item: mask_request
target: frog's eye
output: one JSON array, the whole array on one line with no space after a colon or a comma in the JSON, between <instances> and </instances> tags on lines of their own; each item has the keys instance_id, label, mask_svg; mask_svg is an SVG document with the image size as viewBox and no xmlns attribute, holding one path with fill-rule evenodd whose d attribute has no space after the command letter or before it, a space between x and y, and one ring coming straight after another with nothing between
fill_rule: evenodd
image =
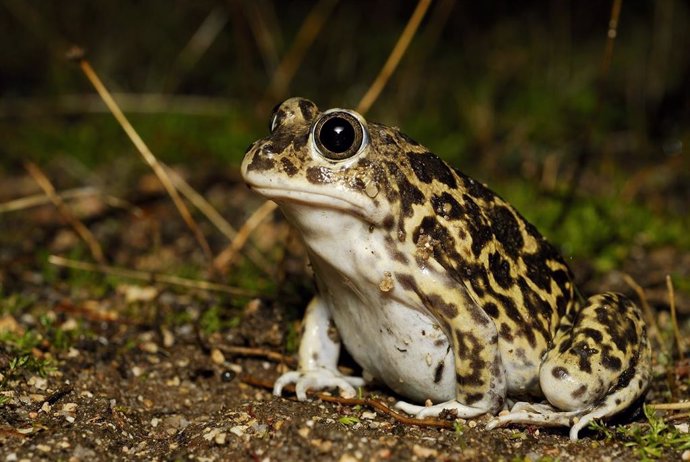
<instances>
[{"instance_id":1,"label":"frog's eye","mask_svg":"<svg viewBox=\"0 0 690 462\"><path fill-rule=\"evenodd\" d=\"M346 112L337 111L327 113L320 118L314 127L313 135L318 151L325 157L332 160L341 160L349 158L356 154L360 149L364 140L364 128L358 119Z\"/></svg>"}]
</instances>

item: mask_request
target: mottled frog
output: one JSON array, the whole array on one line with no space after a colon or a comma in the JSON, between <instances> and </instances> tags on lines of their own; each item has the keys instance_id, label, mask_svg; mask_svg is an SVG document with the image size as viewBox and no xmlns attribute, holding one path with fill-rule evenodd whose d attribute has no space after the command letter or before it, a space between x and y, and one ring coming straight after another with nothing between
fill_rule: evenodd
<instances>
[{"instance_id":1,"label":"mottled frog","mask_svg":"<svg viewBox=\"0 0 690 462\"><path fill-rule=\"evenodd\" d=\"M488 422L487 429L514 423L569 427L572 440L593 419L613 416L643 395L650 380L650 347L640 310L622 294L606 293L581 301L576 293L571 272L558 252L507 202L479 182L456 170L398 129L367 121L353 110L333 109L322 112L309 99L291 98L275 108L270 124L270 135L250 145L242 164L242 176L254 191L276 202L303 238L315 276L318 293L307 307L299 353L299 370L280 376L273 392L279 396L285 384L295 383L298 400L306 400L306 390L336 387L347 397L368 380L381 381L401 396L417 404L401 401L395 407L419 418L438 416L444 409L461 419L511 409ZM346 376L336 369L341 342L363 369L363 378Z\"/></svg>"}]
</instances>

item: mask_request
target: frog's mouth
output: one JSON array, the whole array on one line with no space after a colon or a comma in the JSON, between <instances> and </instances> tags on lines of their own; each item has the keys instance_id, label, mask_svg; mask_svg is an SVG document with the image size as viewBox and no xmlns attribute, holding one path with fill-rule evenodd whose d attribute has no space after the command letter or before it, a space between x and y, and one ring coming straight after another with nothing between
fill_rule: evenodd
<instances>
[{"instance_id":1,"label":"frog's mouth","mask_svg":"<svg viewBox=\"0 0 690 462\"><path fill-rule=\"evenodd\" d=\"M249 185L250 188L259 194L279 204L284 203L307 206L317 208L329 209L344 212L362 217L368 216L365 213L366 208L361 204L335 196L312 191L286 189L274 187L256 186Z\"/></svg>"}]
</instances>

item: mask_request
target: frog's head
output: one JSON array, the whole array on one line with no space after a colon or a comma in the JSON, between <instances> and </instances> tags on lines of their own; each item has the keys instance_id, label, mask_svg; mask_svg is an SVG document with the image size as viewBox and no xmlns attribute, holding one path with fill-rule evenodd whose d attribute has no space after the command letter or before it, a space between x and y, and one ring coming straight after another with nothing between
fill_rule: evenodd
<instances>
[{"instance_id":1,"label":"frog's head","mask_svg":"<svg viewBox=\"0 0 690 462\"><path fill-rule=\"evenodd\" d=\"M429 200L422 191L430 192L456 185L453 173L445 163L396 129L367 121L355 111L343 109L332 109L321 112L313 102L300 98L290 98L275 108L270 123L270 135L253 143L248 150L241 166L243 178L252 189L283 206L299 205L343 212L359 217L369 223L390 228L397 222L413 215L413 206L425 207ZM433 180L438 180L444 184L432 185Z\"/></svg>"}]
</instances>

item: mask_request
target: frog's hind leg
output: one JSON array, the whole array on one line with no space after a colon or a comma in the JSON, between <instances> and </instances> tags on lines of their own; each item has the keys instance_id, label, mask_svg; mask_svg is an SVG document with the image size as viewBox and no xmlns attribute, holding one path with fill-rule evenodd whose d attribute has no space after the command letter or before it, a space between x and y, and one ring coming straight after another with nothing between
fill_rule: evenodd
<instances>
[{"instance_id":1,"label":"frog's hind leg","mask_svg":"<svg viewBox=\"0 0 690 462\"><path fill-rule=\"evenodd\" d=\"M650 380L651 351L639 309L626 298L619 294L608 293L592 297L578 313L572 328L559 331L554 341L554 346L544 358L540 371L540 385L543 393L552 406L517 403L509 414L492 420L486 428L493 428L511 423L535 424L545 426L571 426L570 439L576 440L581 429L594 419L612 416L629 406L644 393Z\"/></svg>"}]
</instances>

